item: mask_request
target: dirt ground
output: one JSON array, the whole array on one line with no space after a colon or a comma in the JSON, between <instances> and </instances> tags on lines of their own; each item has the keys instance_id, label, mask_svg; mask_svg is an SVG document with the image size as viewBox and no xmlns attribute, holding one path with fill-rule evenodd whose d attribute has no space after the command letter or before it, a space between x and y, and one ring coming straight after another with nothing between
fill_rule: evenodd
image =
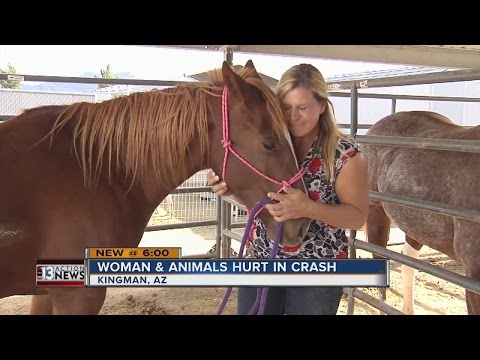
<instances>
[{"instance_id":1,"label":"dirt ground","mask_svg":"<svg viewBox=\"0 0 480 360\"><path fill-rule=\"evenodd\" d=\"M222 288L109 288L105 302L100 314L109 315L210 315L215 314L224 296L226 289ZM422 272L418 272L415 288L415 313L424 315L428 314L437 315L460 315L467 314L464 289ZM146 233L139 246L182 246L183 255L206 253L214 243L214 227L167 230ZM387 292L387 303L401 311L402 307L401 264L391 261L391 285ZM14 296L0 299L0 314L9 315L28 314L29 308L30 296ZM455 272L463 274L461 267L444 255L425 247L421 251L420 259ZM356 298L354 315L373 315L380 314L378 310ZM236 300L235 289L225 309L224 314L235 314ZM338 311L338 315L347 315L347 295L344 295ZM152 224L166 223L165 214L161 213L152 218ZM378 296L377 289L372 288L363 290L374 296ZM357 257L370 258L370 254L359 251ZM400 252L401 244L388 248ZM363 239L363 232L358 232L358 238ZM235 240L233 247L238 250L238 244ZM397 237L402 236L397 231Z\"/></svg>"}]
</instances>

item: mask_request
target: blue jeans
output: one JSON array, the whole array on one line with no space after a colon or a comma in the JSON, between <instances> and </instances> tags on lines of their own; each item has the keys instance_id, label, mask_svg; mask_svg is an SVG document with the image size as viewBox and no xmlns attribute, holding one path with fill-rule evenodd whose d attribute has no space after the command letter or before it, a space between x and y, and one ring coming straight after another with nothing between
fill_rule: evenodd
<instances>
[{"instance_id":1,"label":"blue jeans","mask_svg":"<svg viewBox=\"0 0 480 360\"><path fill-rule=\"evenodd\" d=\"M268 293L264 313L266 315L336 315L343 291L343 288L335 287L270 287ZM249 287L240 287L238 291L237 313L240 315L247 315L255 302L257 295L257 288Z\"/></svg>"}]
</instances>

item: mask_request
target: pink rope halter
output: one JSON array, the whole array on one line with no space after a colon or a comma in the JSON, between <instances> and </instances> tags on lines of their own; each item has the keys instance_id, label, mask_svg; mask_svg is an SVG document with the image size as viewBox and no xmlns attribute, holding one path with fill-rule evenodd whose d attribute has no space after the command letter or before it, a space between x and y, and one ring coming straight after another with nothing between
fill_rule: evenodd
<instances>
[{"instance_id":1,"label":"pink rope halter","mask_svg":"<svg viewBox=\"0 0 480 360\"><path fill-rule=\"evenodd\" d=\"M283 186L286 185L290 186L302 177L305 173L305 169L300 170L289 180L278 181L263 173L252 165L232 148L229 133L228 108L228 90L226 86L223 88L222 99L223 137L222 144L225 150L222 171L222 177L225 182L226 176L226 169L228 156L230 152L249 168L265 179L282 187L277 192L283 191ZM242 241L238 257L242 258L245 245L253 230L254 226L253 221L263 209L266 203L272 203L272 200L266 198L256 203L252 210L255 212L250 213L245 232ZM268 288L257 289L257 298L249 314L253 314L257 313L259 315L263 314L266 302L268 292ZM283 228L283 223L277 223L276 235L272 250L271 259L276 258ZM226 293L222 302L217 312L217 316L222 313L233 288L229 288Z\"/></svg>"},{"instance_id":2,"label":"pink rope halter","mask_svg":"<svg viewBox=\"0 0 480 360\"><path fill-rule=\"evenodd\" d=\"M289 180L285 180L281 181L276 180L263 173L252 165L232 148L229 133L228 102L228 90L226 85L223 90L222 97L222 107L223 129L223 135L222 144L225 150L223 163L222 170L222 178L224 182L226 178L226 172L227 162L228 156L230 152L238 159L248 167L256 173L265 179L282 187L278 192L282 191L284 185L290 186L301 178L305 174L305 169L302 169Z\"/></svg>"}]
</instances>

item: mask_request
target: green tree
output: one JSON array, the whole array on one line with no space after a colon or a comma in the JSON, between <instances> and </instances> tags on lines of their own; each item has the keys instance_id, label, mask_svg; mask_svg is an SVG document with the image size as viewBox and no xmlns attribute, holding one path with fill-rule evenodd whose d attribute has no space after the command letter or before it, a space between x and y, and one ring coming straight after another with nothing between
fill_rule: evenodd
<instances>
[{"instance_id":1,"label":"green tree","mask_svg":"<svg viewBox=\"0 0 480 360\"><path fill-rule=\"evenodd\" d=\"M115 79L119 77L115 75L114 75L110 68L110 64L107 64L106 68L100 70L100 78L109 79ZM98 84L98 88L102 88L110 86L110 84ZM99 78L99 77L95 75L95 78Z\"/></svg>"},{"instance_id":2,"label":"green tree","mask_svg":"<svg viewBox=\"0 0 480 360\"><path fill-rule=\"evenodd\" d=\"M17 89L21 89L21 81L7 80L4 80L0 81L0 87L2 88ZM16 68L9 63L8 63L7 67L5 70L1 68L0 69L0 73L11 74L17 74Z\"/></svg>"}]
</instances>

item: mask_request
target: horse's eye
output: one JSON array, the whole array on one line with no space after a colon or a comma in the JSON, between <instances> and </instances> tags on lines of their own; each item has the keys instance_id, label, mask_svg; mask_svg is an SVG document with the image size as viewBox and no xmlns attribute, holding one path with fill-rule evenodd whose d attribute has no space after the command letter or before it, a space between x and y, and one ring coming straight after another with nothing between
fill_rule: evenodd
<instances>
[{"instance_id":1,"label":"horse's eye","mask_svg":"<svg viewBox=\"0 0 480 360\"><path fill-rule=\"evenodd\" d=\"M274 142L265 142L264 144L263 142L263 147L267 150L272 151L276 150L276 147Z\"/></svg>"}]
</instances>

